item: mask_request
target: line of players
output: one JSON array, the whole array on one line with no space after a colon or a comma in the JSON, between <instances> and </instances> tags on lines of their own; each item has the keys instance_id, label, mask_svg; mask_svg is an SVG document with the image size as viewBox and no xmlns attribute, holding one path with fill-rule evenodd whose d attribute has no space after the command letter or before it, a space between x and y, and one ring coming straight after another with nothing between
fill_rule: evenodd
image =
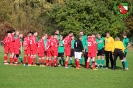
<instances>
[{"instance_id":1,"label":"line of players","mask_svg":"<svg viewBox=\"0 0 133 88\"><path fill-rule=\"evenodd\" d=\"M40 66L43 67L45 63L46 66L56 66L65 65L65 68L68 68L68 63L72 64L72 58L74 55L75 61L76 69L79 69L80 68L80 64L82 64L84 57L86 69L89 69L91 64L93 70L98 70L94 67L96 67L96 61L95 63L96 56L98 56L97 63L97 67L103 67L104 65L104 53L106 57L106 67L108 70L109 66L109 58L111 62L111 68L115 70L116 68L116 60L118 56L119 56L123 66L123 69L128 69L128 67L126 59L125 59L127 51L129 51L127 49L129 46L129 40L126 36L126 33L123 34L124 39L123 40L123 44L118 37L114 40L110 35L109 33L106 33L106 37L104 38L99 34L96 35L92 33L87 36L83 34L83 31L80 31L79 35L77 40L74 39L74 36L72 31L70 31L68 35L63 39L63 36L59 34L59 30L56 30L56 32L50 36L49 36L46 34L43 35L39 41L37 37L38 35L39 34L35 31L36 32L28 32L27 36L24 39L22 43L23 35L24 34L20 34L18 31L13 30L7 31L7 37L6 35L3 41L4 45L4 54L5 52L4 59L4 64L8 64L8 55L10 52L10 65L14 65L13 64L17 65L18 63L18 58L20 54L20 47L23 46L24 48L24 55L23 62L24 66L26 66L26 62L28 62L28 66L36 66L36 55L38 55L38 61ZM64 59L64 55L65 55L66 59ZM45 58L46 56L46 60ZM113 58L114 56L114 60ZM59 59L59 63L58 61Z\"/></svg>"}]
</instances>

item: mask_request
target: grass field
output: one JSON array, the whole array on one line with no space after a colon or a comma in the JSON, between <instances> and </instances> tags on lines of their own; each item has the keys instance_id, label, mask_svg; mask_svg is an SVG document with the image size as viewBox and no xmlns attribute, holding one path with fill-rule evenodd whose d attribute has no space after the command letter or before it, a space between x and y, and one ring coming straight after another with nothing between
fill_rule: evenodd
<instances>
[{"instance_id":1,"label":"grass field","mask_svg":"<svg viewBox=\"0 0 133 88\"><path fill-rule=\"evenodd\" d=\"M115 71L113 71L109 69L108 70L104 69L98 69L97 71L89 70L84 69L86 68L81 68L80 70L76 70L75 68L70 66L67 70L63 67L55 67L57 68L51 67L37 67L39 66L34 67L30 67L21 65L17 66L3 65L3 54L4 53L0 52L0 88L133 88L132 81L133 83L133 51L130 51L128 55L127 56L129 64L129 70L127 71L123 71L121 68L122 66L119 59L117 61L117 65L119 69ZM1 47L0 46L0 51L2 51Z\"/></svg>"}]
</instances>

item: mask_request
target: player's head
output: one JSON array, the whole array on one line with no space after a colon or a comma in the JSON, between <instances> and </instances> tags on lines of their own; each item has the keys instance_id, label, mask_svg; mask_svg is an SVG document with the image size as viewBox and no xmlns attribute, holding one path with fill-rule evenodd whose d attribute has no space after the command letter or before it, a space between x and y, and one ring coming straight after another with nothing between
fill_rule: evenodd
<instances>
[{"instance_id":1,"label":"player's head","mask_svg":"<svg viewBox=\"0 0 133 88\"><path fill-rule=\"evenodd\" d=\"M99 34L97 34L97 38L100 39L101 37L101 35Z\"/></svg>"},{"instance_id":2,"label":"player's head","mask_svg":"<svg viewBox=\"0 0 133 88\"><path fill-rule=\"evenodd\" d=\"M115 41L120 41L120 39L121 38L117 37L116 36Z\"/></svg>"},{"instance_id":3,"label":"player's head","mask_svg":"<svg viewBox=\"0 0 133 88\"><path fill-rule=\"evenodd\" d=\"M12 32L9 30L6 32L8 37L9 36L10 36Z\"/></svg>"},{"instance_id":4,"label":"player's head","mask_svg":"<svg viewBox=\"0 0 133 88\"><path fill-rule=\"evenodd\" d=\"M19 34L19 38L23 38L23 34Z\"/></svg>"},{"instance_id":5,"label":"player's head","mask_svg":"<svg viewBox=\"0 0 133 88\"><path fill-rule=\"evenodd\" d=\"M108 31L106 34L107 39L108 38L110 37L110 33Z\"/></svg>"},{"instance_id":6,"label":"player's head","mask_svg":"<svg viewBox=\"0 0 133 88\"><path fill-rule=\"evenodd\" d=\"M78 38L80 40L82 40L82 35L79 35Z\"/></svg>"},{"instance_id":7,"label":"player's head","mask_svg":"<svg viewBox=\"0 0 133 88\"><path fill-rule=\"evenodd\" d=\"M58 37L58 35L56 34L54 34L54 38L57 39Z\"/></svg>"},{"instance_id":8,"label":"player's head","mask_svg":"<svg viewBox=\"0 0 133 88\"><path fill-rule=\"evenodd\" d=\"M89 34L88 33L88 37L91 37L93 35Z\"/></svg>"},{"instance_id":9,"label":"player's head","mask_svg":"<svg viewBox=\"0 0 133 88\"><path fill-rule=\"evenodd\" d=\"M125 38L127 37L127 33L125 32L124 31L122 35L124 39Z\"/></svg>"},{"instance_id":10,"label":"player's head","mask_svg":"<svg viewBox=\"0 0 133 88\"><path fill-rule=\"evenodd\" d=\"M51 38L54 38L54 33L52 33L51 36Z\"/></svg>"},{"instance_id":11,"label":"player's head","mask_svg":"<svg viewBox=\"0 0 133 88\"><path fill-rule=\"evenodd\" d=\"M95 38L96 37L95 33L92 33L91 36Z\"/></svg>"},{"instance_id":12,"label":"player's head","mask_svg":"<svg viewBox=\"0 0 133 88\"><path fill-rule=\"evenodd\" d=\"M38 36L38 35L37 31L34 31L33 34L34 36Z\"/></svg>"},{"instance_id":13,"label":"player's head","mask_svg":"<svg viewBox=\"0 0 133 88\"><path fill-rule=\"evenodd\" d=\"M11 31L14 36L15 34L15 30L13 28Z\"/></svg>"},{"instance_id":14,"label":"player's head","mask_svg":"<svg viewBox=\"0 0 133 88\"><path fill-rule=\"evenodd\" d=\"M84 34L82 30L80 30L79 35L83 36Z\"/></svg>"},{"instance_id":15,"label":"player's head","mask_svg":"<svg viewBox=\"0 0 133 88\"><path fill-rule=\"evenodd\" d=\"M69 36L73 36L73 32L71 30L69 33Z\"/></svg>"},{"instance_id":16,"label":"player's head","mask_svg":"<svg viewBox=\"0 0 133 88\"><path fill-rule=\"evenodd\" d=\"M58 29L56 31L55 29L55 34L59 35L58 34L60 33Z\"/></svg>"},{"instance_id":17,"label":"player's head","mask_svg":"<svg viewBox=\"0 0 133 88\"><path fill-rule=\"evenodd\" d=\"M32 31L28 32L28 35L29 37L32 36L33 33L31 32Z\"/></svg>"},{"instance_id":18,"label":"player's head","mask_svg":"<svg viewBox=\"0 0 133 88\"><path fill-rule=\"evenodd\" d=\"M20 32L19 34L19 31L15 31L15 35L18 36L19 36Z\"/></svg>"},{"instance_id":19,"label":"player's head","mask_svg":"<svg viewBox=\"0 0 133 88\"><path fill-rule=\"evenodd\" d=\"M45 34L46 38L48 38L48 34L46 32Z\"/></svg>"},{"instance_id":20,"label":"player's head","mask_svg":"<svg viewBox=\"0 0 133 88\"><path fill-rule=\"evenodd\" d=\"M75 38L73 34L72 39L73 41Z\"/></svg>"},{"instance_id":21,"label":"player's head","mask_svg":"<svg viewBox=\"0 0 133 88\"><path fill-rule=\"evenodd\" d=\"M46 35L43 35L42 38L44 41L46 39Z\"/></svg>"},{"instance_id":22,"label":"player's head","mask_svg":"<svg viewBox=\"0 0 133 88\"><path fill-rule=\"evenodd\" d=\"M60 40L63 40L63 36L61 34L60 36Z\"/></svg>"}]
</instances>

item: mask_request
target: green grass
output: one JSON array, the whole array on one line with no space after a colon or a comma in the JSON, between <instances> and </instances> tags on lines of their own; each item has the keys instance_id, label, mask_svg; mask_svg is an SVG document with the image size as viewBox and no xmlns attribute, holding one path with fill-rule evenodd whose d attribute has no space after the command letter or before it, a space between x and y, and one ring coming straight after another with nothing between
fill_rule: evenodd
<instances>
[{"instance_id":1,"label":"green grass","mask_svg":"<svg viewBox=\"0 0 133 88\"><path fill-rule=\"evenodd\" d=\"M119 69L115 71L113 71L109 69L108 70L104 69L99 69L96 71L91 70L87 70L84 68L79 69L81 70L76 70L75 68L70 66L67 70L63 67L56 67L58 68L50 67L29 67L25 66L25 68L23 65L15 66L3 65L3 54L4 53L0 52L0 88L133 88L132 81L133 83L133 64L132 66L133 60L133 54L132 56L133 51L130 51L128 55L127 56L129 64L129 70L127 71L122 71L122 69ZM120 60L117 60L117 66L122 68ZM0 46L0 50L1 52L1 48Z\"/></svg>"}]
</instances>

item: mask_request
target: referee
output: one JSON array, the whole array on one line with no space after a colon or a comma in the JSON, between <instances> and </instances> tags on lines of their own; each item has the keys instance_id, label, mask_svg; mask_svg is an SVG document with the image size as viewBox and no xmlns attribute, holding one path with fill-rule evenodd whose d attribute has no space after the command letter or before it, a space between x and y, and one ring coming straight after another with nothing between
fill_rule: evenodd
<instances>
[{"instance_id":1,"label":"referee","mask_svg":"<svg viewBox=\"0 0 133 88\"><path fill-rule=\"evenodd\" d=\"M122 63L123 69L124 70L125 70L124 59L123 60L124 52L124 46L122 40L121 42L119 37L117 37L116 36L115 41L112 48L112 52L114 56L114 65L113 70L117 69L116 68L116 61L118 56L119 56Z\"/></svg>"}]
</instances>

